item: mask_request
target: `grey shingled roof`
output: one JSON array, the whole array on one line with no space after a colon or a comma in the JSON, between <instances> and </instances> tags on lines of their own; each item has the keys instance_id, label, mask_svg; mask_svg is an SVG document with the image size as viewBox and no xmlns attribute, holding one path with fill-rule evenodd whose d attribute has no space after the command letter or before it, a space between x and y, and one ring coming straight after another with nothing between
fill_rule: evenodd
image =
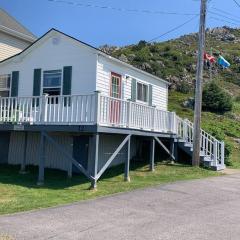
<instances>
[{"instance_id":1,"label":"grey shingled roof","mask_svg":"<svg viewBox=\"0 0 240 240\"><path fill-rule=\"evenodd\" d=\"M36 36L35 36L27 29L15 19L7 13L7 12L0 8L0 26L2 26L8 28L17 32L28 36L32 38L36 39Z\"/></svg>"}]
</instances>

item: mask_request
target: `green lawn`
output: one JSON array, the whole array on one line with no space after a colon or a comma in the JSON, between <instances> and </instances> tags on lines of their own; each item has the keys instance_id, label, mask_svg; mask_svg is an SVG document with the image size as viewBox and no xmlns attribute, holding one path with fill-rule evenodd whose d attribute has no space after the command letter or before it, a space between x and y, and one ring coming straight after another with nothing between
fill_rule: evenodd
<instances>
[{"instance_id":1,"label":"green lawn","mask_svg":"<svg viewBox=\"0 0 240 240\"><path fill-rule=\"evenodd\" d=\"M21 175L18 173L19 167L0 165L0 214L4 214L17 212L60 205L61 204L71 203L82 200L91 199L98 197L145 187L181 180L185 180L203 178L211 176L217 176L221 174L206 169L198 168L192 168L191 166L183 165L170 165L158 163L155 172L150 172L147 167L136 163L132 165L130 174L131 176L131 182L129 183L123 181L123 172L124 166L115 167L106 172L103 177L98 183L98 190L96 191L89 190L90 183L83 177L76 175L75 174L71 180L66 178L66 173L60 171L46 170L46 177L45 186L41 187L36 186L37 172L37 168L30 167L28 175Z\"/></svg>"}]
</instances>

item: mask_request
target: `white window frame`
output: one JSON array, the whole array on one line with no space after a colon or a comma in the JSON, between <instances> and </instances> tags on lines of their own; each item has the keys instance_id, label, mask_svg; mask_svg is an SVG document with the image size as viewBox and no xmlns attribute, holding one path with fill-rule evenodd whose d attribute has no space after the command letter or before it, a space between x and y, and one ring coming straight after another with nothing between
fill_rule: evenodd
<instances>
[{"instance_id":1,"label":"white window frame","mask_svg":"<svg viewBox=\"0 0 240 240\"><path fill-rule=\"evenodd\" d=\"M143 104L148 104L149 102L149 84L146 83L138 80L136 82L136 101ZM138 84L144 85L148 88L147 89L146 101L140 100L138 98Z\"/></svg>"},{"instance_id":2,"label":"white window frame","mask_svg":"<svg viewBox=\"0 0 240 240\"><path fill-rule=\"evenodd\" d=\"M63 72L61 68L57 68L59 69L47 69L42 71L41 88L41 92L43 96L44 94L44 89L49 89L60 88L60 94L59 96L63 95L62 94L63 89L62 88L63 76ZM61 76L60 85L55 87L44 87L44 73L49 71L61 71Z\"/></svg>"},{"instance_id":3,"label":"white window frame","mask_svg":"<svg viewBox=\"0 0 240 240\"><path fill-rule=\"evenodd\" d=\"M12 79L12 75L10 74L1 74L0 77L7 76L9 77L9 82L10 80L9 87L10 88L1 89L0 87L0 92L9 92L9 96L7 97L11 97L11 89Z\"/></svg>"},{"instance_id":4,"label":"white window frame","mask_svg":"<svg viewBox=\"0 0 240 240\"><path fill-rule=\"evenodd\" d=\"M117 99L122 99L123 95L123 86L122 75L112 71L110 74L110 82L111 80L110 85L110 91L109 95L111 98L113 94L112 89L113 85L112 82L112 78L114 77L118 79L119 79L119 87L118 85L120 93L119 95L121 96L117 97L119 98L113 97Z\"/></svg>"}]
</instances>

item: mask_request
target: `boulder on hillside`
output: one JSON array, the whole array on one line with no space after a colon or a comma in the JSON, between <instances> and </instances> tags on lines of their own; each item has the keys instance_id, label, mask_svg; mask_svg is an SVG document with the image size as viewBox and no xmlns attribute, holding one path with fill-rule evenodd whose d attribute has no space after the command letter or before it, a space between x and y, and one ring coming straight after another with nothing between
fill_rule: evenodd
<instances>
[{"instance_id":1,"label":"boulder on hillside","mask_svg":"<svg viewBox=\"0 0 240 240\"><path fill-rule=\"evenodd\" d=\"M195 102L194 98L191 97L189 98L182 103L182 106L186 108L194 109L194 106Z\"/></svg>"}]
</instances>

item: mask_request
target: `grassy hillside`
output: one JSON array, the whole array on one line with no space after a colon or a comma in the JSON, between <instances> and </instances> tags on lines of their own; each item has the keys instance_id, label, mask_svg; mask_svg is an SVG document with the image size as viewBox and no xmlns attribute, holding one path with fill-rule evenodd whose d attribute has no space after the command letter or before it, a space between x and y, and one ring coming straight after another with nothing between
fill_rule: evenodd
<instances>
[{"instance_id":1,"label":"grassy hillside","mask_svg":"<svg viewBox=\"0 0 240 240\"><path fill-rule=\"evenodd\" d=\"M116 47L103 46L102 50L141 69L165 79L171 83L170 99L169 104L169 109L177 112L180 116L188 118L192 120L193 116L193 111L182 106L183 102L193 95L196 69L197 55L197 34L190 34L170 41L162 42L148 43L142 40L137 44L120 48ZM234 107L232 111L224 114L219 114L207 112L203 112L203 128L212 133L216 133L224 138L232 146L233 154L231 159L233 166L240 167L240 140L240 29L235 29L224 27L223 28L207 29L206 50L209 54L211 51L216 58L221 54L231 63L230 69L221 69L216 63L212 68L212 81L216 81L223 89L231 95L234 101ZM209 67L205 66L204 77L204 83L210 82L210 72ZM184 94L179 92L183 87L189 90L189 94Z\"/></svg>"},{"instance_id":2,"label":"grassy hillside","mask_svg":"<svg viewBox=\"0 0 240 240\"><path fill-rule=\"evenodd\" d=\"M231 146L232 150L231 159L230 157L229 163L232 167L236 168L240 168L240 144L235 140L240 138L240 125L239 121L235 120L232 116L240 116L240 102L234 102L234 107L232 111L221 115L215 113L207 112L203 112L202 117L202 127L210 133L219 135L223 136L225 142ZM185 94L174 91L171 91L169 97L169 111L176 111L177 114L183 118L187 118L193 121L193 110L182 106L183 102L188 99L191 94Z\"/></svg>"},{"instance_id":3,"label":"grassy hillside","mask_svg":"<svg viewBox=\"0 0 240 240\"><path fill-rule=\"evenodd\" d=\"M189 34L181 37L177 39L158 43L149 43L142 41L135 45L132 45L120 48L114 47L103 46L102 49L110 54L139 68L149 72L162 78L167 79L172 83L177 85L183 81L193 85L196 70L197 52L197 34ZM213 79L218 79L232 83L240 86L240 29L234 29L225 27L223 28L218 28L207 31L206 50L209 54L211 51L216 57L221 53L231 64L231 68L226 70L220 69L217 65L213 66ZM204 79L207 81L209 80L209 72L206 67Z\"/></svg>"}]
</instances>

